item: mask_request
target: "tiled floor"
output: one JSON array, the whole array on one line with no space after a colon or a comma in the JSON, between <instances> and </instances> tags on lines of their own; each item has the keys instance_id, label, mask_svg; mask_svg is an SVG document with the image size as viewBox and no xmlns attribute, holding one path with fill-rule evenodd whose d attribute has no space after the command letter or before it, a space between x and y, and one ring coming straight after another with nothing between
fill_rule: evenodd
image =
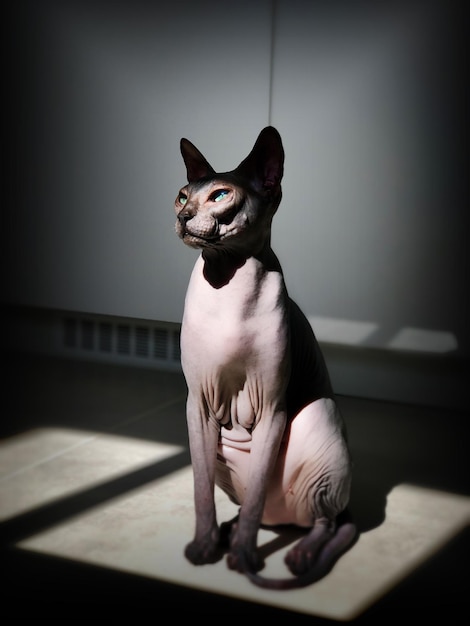
<instances>
[{"instance_id":1,"label":"tiled floor","mask_svg":"<svg viewBox=\"0 0 470 626\"><path fill-rule=\"evenodd\" d=\"M1 424L0 467L0 518L4 599L19 612L34 607L36 615L55 607L102 606L110 618L129 605L137 618L149 608L201 614L288 618L289 623L331 624L337 621L381 623L385 617L447 617L467 613L470 503L468 449L469 413L400 405L340 396L356 467L351 509L360 530L359 541L340 559L328 577L305 589L285 592L264 591L252 586L244 577L227 569L224 560L212 566L195 567L186 562L182 552L193 531L192 486L184 411L186 388L181 374L102 364L23 356L9 358L5 389L7 398ZM285 575L282 554L294 537L262 529L259 536L268 575ZM237 510L217 491L219 520L232 518Z\"/></svg>"}]
</instances>

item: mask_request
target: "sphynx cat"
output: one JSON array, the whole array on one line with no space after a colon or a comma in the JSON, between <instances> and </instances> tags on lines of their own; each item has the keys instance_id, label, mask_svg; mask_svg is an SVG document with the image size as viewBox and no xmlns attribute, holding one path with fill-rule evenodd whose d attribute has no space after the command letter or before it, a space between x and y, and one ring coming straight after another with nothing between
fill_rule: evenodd
<instances>
[{"instance_id":1,"label":"sphynx cat","mask_svg":"<svg viewBox=\"0 0 470 626\"><path fill-rule=\"evenodd\" d=\"M189 182L179 192L175 202L177 235L189 246L201 250L188 284L181 333L182 366L188 389L187 422L194 479L195 535L184 551L189 562L198 565L219 561L224 547L224 526L218 524L213 490L217 484L239 508L238 519L231 524L227 558L228 567L245 574L258 586L281 589L305 585L322 578L356 539L356 527L347 517L340 521L347 509L351 484L351 463L344 424L337 407L325 362L309 322L287 292L280 263L271 247L271 223L281 201L284 152L280 134L271 125L262 130L249 154L233 171L217 173L197 148L184 137L180 144ZM285 562L293 576L274 580L258 574L263 564L256 549L259 526L295 525L305 529L305 535L286 553Z\"/></svg>"}]
</instances>

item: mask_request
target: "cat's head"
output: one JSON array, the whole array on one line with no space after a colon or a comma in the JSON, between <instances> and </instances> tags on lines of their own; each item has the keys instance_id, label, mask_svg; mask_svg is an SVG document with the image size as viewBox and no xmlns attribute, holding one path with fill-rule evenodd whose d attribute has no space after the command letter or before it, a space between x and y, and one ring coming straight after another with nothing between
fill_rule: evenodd
<instances>
[{"instance_id":1,"label":"cat's head","mask_svg":"<svg viewBox=\"0 0 470 626\"><path fill-rule=\"evenodd\" d=\"M197 148L186 138L181 139L181 151L187 172L188 183L179 192L175 201L175 210L177 215L176 232L183 242L192 247L206 249L230 249L243 254L254 254L269 238L272 218L281 200L281 181L283 173L284 152L280 135L275 128L268 126L261 131L249 155L231 172L217 173Z\"/></svg>"}]
</instances>

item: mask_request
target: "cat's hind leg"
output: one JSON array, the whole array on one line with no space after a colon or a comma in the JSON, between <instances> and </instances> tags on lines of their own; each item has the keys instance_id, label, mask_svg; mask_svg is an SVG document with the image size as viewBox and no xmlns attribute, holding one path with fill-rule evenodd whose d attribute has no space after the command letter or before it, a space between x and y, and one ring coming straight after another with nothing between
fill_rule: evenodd
<instances>
[{"instance_id":1,"label":"cat's hind leg","mask_svg":"<svg viewBox=\"0 0 470 626\"><path fill-rule=\"evenodd\" d=\"M308 573L315 579L321 578L329 572L339 557L351 547L357 538L357 528L350 520L338 523L321 518L316 520L311 530L289 550L285 557L285 562L290 571L297 576L302 576Z\"/></svg>"},{"instance_id":2,"label":"cat's hind leg","mask_svg":"<svg viewBox=\"0 0 470 626\"><path fill-rule=\"evenodd\" d=\"M285 562L290 571L297 576L301 576L308 572L315 576L314 571L321 577L330 569L342 553L346 551L356 540L357 530L349 515L347 508L351 484L351 462L342 421L335 402L330 399L321 399L306 406L294 419L291 425L285 459L283 482L284 489L288 486L286 497L289 508L295 512L296 523L309 529L306 535L290 549L285 558Z\"/></svg>"}]
</instances>

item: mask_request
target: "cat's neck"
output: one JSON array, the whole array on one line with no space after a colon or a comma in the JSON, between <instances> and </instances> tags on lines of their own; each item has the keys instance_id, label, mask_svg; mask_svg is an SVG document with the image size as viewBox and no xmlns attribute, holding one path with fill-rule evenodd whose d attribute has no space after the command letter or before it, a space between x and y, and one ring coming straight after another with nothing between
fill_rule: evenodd
<instances>
[{"instance_id":1,"label":"cat's neck","mask_svg":"<svg viewBox=\"0 0 470 626\"><path fill-rule=\"evenodd\" d=\"M249 257L239 254L235 251L220 250L209 248L203 250L202 257L204 264L203 275L210 285L216 289L222 288L232 280L238 270L251 260L253 260L267 271L275 271L282 273L280 264L270 245L270 241L266 241L264 247L255 254Z\"/></svg>"}]
</instances>

